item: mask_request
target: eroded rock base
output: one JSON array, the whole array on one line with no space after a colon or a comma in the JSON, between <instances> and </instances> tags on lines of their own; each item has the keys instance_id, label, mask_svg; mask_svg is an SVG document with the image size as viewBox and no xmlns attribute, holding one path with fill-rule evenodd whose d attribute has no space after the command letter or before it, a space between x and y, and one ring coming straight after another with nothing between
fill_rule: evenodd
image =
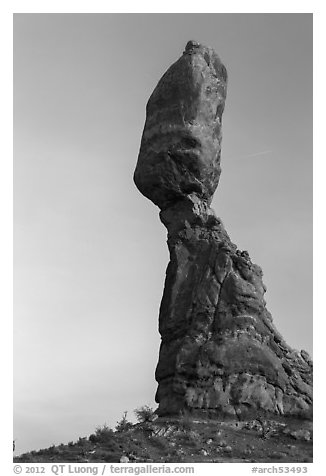
<instances>
[{"instance_id":1,"label":"eroded rock base","mask_svg":"<svg viewBox=\"0 0 326 476\"><path fill-rule=\"evenodd\" d=\"M159 360L156 372L156 378L159 384L156 396L160 415L176 414L185 410L205 410L224 417L240 418L245 415L261 411L282 415L308 415L312 413L312 361L305 351L298 352L290 348L276 329L264 299L265 287L262 280L262 269L252 262L248 253L240 250L232 243L220 220L206 203L193 194L160 212L160 218L168 230L168 243L170 254L170 262L167 269L165 287L160 310L159 328L162 338Z\"/></svg>"}]
</instances>

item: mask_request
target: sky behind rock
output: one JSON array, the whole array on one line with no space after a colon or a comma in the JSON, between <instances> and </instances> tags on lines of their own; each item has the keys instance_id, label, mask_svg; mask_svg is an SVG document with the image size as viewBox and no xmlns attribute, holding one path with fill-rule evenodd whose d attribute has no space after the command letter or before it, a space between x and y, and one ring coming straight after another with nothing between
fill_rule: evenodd
<instances>
[{"instance_id":1,"label":"sky behind rock","mask_svg":"<svg viewBox=\"0 0 326 476\"><path fill-rule=\"evenodd\" d=\"M154 375L159 350L158 313L168 258L165 229L158 219L158 209L138 192L132 180L145 119L145 104L162 74L181 55L188 40L193 39L213 47L227 67L229 76L228 94L223 118L222 175L212 205L235 243L262 267L267 288L266 300L277 327L291 346L312 352L312 14L15 14L14 21L14 342L15 419L14 436L17 440L17 453L72 440L89 433L105 422L113 427L125 409L129 411L144 404L154 405L155 384Z\"/></svg>"}]
</instances>

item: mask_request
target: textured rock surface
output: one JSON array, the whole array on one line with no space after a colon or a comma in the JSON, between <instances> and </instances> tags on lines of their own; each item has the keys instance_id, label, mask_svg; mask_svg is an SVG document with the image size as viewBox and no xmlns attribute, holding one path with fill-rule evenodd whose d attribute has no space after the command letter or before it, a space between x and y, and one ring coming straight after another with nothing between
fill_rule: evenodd
<instances>
[{"instance_id":1,"label":"textured rock surface","mask_svg":"<svg viewBox=\"0 0 326 476\"><path fill-rule=\"evenodd\" d=\"M166 208L177 199L192 192L206 200L210 200L218 184L220 173L221 120L225 102L227 73L219 58L213 50L189 41L181 58L168 69L159 82L148 102L146 112L146 122L142 138L139 156L134 178L139 190L161 208Z\"/></svg>"},{"instance_id":2,"label":"textured rock surface","mask_svg":"<svg viewBox=\"0 0 326 476\"><path fill-rule=\"evenodd\" d=\"M238 250L231 241L220 220L209 206L220 176L221 122L226 95L227 71L213 50L193 42L189 42L181 58L171 66L159 82L147 104L147 116L134 178L139 190L161 208L160 219L167 228L170 257L160 310L159 329L162 339L156 377L159 384L156 397L161 415L177 413L186 409L205 411L214 414L235 417L264 411L283 415L312 414L312 361L305 351L298 352L291 349L276 329L264 300L265 287L262 280L262 270L252 262L247 252Z\"/></svg>"}]
</instances>

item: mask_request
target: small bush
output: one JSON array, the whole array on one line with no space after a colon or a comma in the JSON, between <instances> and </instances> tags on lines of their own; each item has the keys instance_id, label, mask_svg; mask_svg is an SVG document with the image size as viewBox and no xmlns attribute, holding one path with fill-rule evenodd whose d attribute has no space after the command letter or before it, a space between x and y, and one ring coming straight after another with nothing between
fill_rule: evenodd
<instances>
[{"instance_id":1,"label":"small bush","mask_svg":"<svg viewBox=\"0 0 326 476\"><path fill-rule=\"evenodd\" d=\"M90 435L88 439L89 439L89 441L93 443L97 443L98 442L98 438L94 433Z\"/></svg>"},{"instance_id":2,"label":"small bush","mask_svg":"<svg viewBox=\"0 0 326 476\"><path fill-rule=\"evenodd\" d=\"M102 425L104 426L100 426L96 427L95 433L90 435L89 437L89 441L93 443L104 443L110 441L114 435L114 433L112 429L106 424Z\"/></svg>"},{"instance_id":3,"label":"small bush","mask_svg":"<svg viewBox=\"0 0 326 476\"><path fill-rule=\"evenodd\" d=\"M124 432L130 430L133 426L133 425L127 418L127 411L125 411L120 421L118 421L116 426L115 428L117 432Z\"/></svg>"},{"instance_id":4,"label":"small bush","mask_svg":"<svg viewBox=\"0 0 326 476\"><path fill-rule=\"evenodd\" d=\"M50 446L47 451L52 454L56 454L58 453L58 449L57 448L54 444Z\"/></svg>"},{"instance_id":5,"label":"small bush","mask_svg":"<svg viewBox=\"0 0 326 476\"><path fill-rule=\"evenodd\" d=\"M87 441L85 437L79 437L78 442L77 440L77 445L80 446L85 446L87 442Z\"/></svg>"},{"instance_id":6,"label":"small bush","mask_svg":"<svg viewBox=\"0 0 326 476\"><path fill-rule=\"evenodd\" d=\"M113 431L106 423L102 426L100 426L96 427L95 434L97 436L105 435L109 434L112 435L113 433Z\"/></svg>"},{"instance_id":7,"label":"small bush","mask_svg":"<svg viewBox=\"0 0 326 476\"><path fill-rule=\"evenodd\" d=\"M140 423L146 423L153 422L157 417L157 416L154 411L150 406L146 405L134 410L137 420Z\"/></svg>"}]
</instances>

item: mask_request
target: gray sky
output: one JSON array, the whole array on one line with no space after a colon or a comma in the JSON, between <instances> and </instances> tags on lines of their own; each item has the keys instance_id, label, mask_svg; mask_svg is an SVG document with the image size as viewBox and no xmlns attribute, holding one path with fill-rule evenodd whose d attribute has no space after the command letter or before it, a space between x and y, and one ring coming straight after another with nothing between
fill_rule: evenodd
<instances>
[{"instance_id":1,"label":"gray sky","mask_svg":"<svg viewBox=\"0 0 326 476\"><path fill-rule=\"evenodd\" d=\"M15 418L14 435L17 440L17 453L69 441L88 434L105 422L113 427L125 409L129 411L144 404L154 405L155 384L154 373L159 351L158 314L168 257L165 228L159 221L157 208L137 191L132 180L145 118L145 104L162 74L181 55L187 40L193 39L213 47L222 59L229 72L228 95L223 119L222 174L212 205L238 248L248 250L253 260L262 267L267 288L266 300L277 327L291 346L312 352L312 14L16 14L14 20L14 375Z\"/></svg>"}]
</instances>

